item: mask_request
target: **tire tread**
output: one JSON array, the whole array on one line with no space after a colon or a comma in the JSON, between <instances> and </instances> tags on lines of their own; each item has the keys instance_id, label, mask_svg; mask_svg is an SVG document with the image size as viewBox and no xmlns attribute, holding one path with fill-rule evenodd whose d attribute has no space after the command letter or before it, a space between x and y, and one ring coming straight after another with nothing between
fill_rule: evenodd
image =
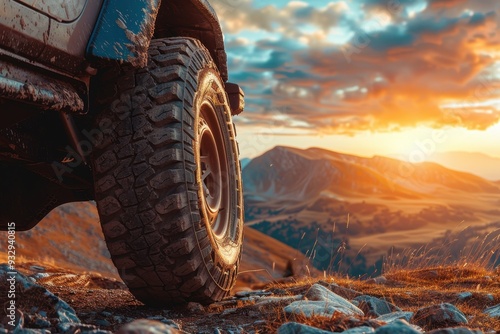
<instances>
[{"instance_id":1,"label":"tire tread","mask_svg":"<svg viewBox=\"0 0 500 334\"><path fill-rule=\"evenodd\" d=\"M223 274L213 261L211 244L198 210L197 188L195 181L196 164L192 145L195 135L192 129L195 121L191 108L196 89L198 70L205 68L216 68L207 50L198 40L187 38L169 38L151 41L148 67L140 71L123 65L118 72L114 68L100 78L108 83L117 82L114 95L107 90L99 100L101 104L109 103L110 107L102 111L100 117L111 119L116 126L110 135L97 145L92 155L97 205L103 230L113 262L132 293L143 302L151 304L169 304L194 300L204 303L216 301L228 295L234 283L237 272L238 263Z\"/></svg>"}]
</instances>

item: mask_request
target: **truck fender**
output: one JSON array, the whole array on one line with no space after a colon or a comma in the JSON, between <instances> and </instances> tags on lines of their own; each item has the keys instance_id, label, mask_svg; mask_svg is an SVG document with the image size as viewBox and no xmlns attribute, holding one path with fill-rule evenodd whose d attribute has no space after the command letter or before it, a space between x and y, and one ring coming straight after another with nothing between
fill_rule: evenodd
<instances>
[{"instance_id":1,"label":"truck fender","mask_svg":"<svg viewBox=\"0 0 500 334\"><path fill-rule=\"evenodd\" d=\"M210 5L207 0L118 0L105 0L86 51L88 59L101 60L113 60L139 67L145 66L147 61L147 51L152 38L175 37L180 36L197 38L206 46L215 62L224 81L228 80L227 61L222 32L216 13Z\"/></svg>"},{"instance_id":2,"label":"truck fender","mask_svg":"<svg viewBox=\"0 0 500 334\"><path fill-rule=\"evenodd\" d=\"M142 67L146 65L147 61L147 51L154 32L154 26L161 0L104 0L100 13L86 51L87 57L91 59L97 59L116 60L125 63L129 63L135 66Z\"/></svg>"}]
</instances>

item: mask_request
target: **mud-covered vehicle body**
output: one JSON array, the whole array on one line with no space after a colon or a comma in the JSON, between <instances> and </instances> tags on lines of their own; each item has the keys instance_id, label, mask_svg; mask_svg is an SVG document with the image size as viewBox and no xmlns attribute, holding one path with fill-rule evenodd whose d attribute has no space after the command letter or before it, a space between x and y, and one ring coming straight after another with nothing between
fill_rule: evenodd
<instances>
[{"instance_id":1,"label":"mud-covered vehicle body","mask_svg":"<svg viewBox=\"0 0 500 334\"><path fill-rule=\"evenodd\" d=\"M243 93L237 85L229 83L222 34L216 14L206 0L0 0L0 228L4 230L13 221L18 231L31 229L57 205L74 201L95 200L108 248L120 275L135 296L147 303L167 304L192 300L209 302L226 297L235 281L241 252L242 234L242 196L238 150L232 116L243 111Z\"/></svg>"}]
</instances>

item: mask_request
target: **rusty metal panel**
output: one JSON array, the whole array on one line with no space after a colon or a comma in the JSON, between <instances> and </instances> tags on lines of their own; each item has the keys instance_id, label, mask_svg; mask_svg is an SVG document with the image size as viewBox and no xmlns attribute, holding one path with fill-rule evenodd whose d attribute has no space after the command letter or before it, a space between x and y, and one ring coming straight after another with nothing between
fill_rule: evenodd
<instances>
[{"instance_id":1,"label":"rusty metal panel","mask_svg":"<svg viewBox=\"0 0 500 334\"><path fill-rule=\"evenodd\" d=\"M76 20L84 10L87 0L15 0L30 7L60 22L70 22Z\"/></svg>"},{"instance_id":2,"label":"rusty metal panel","mask_svg":"<svg viewBox=\"0 0 500 334\"><path fill-rule=\"evenodd\" d=\"M5 0L1 2L0 14L0 45L4 48L18 55L27 57L31 59L36 59L40 54L48 38L49 30L49 19L48 17L12 0Z\"/></svg>"},{"instance_id":3,"label":"rusty metal panel","mask_svg":"<svg viewBox=\"0 0 500 334\"><path fill-rule=\"evenodd\" d=\"M83 13L76 21L70 22L59 22L51 19L51 24L49 36L47 42L47 46L41 55L40 62L46 63L59 68L66 68L72 72L76 71L85 57L85 51L101 8L102 0L94 0L88 2Z\"/></svg>"},{"instance_id":4,"label":"rusty metal panel","mask_svg":"<svg viewBox=\"0 0 500 334\"><path fill-rule=\"evenodd\" d=\"M47 109L58 110L62 110L77 113L83 112L85 104L72 85L66 82L43 76L36 72L28 69L24 69L0 59L0 98L4 98L17 101L21 101L35 104Z\"/></svg>"}]
</instances>

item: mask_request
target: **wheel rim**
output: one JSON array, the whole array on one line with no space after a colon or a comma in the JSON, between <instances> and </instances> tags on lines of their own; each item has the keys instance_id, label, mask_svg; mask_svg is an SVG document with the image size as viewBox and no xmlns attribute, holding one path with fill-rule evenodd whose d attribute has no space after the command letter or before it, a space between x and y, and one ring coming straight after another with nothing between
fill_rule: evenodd
<instances>
[{"instance_id":1,"label":"wheel rim","mask_svg":"<svg viewBox=\"0 0 500 334\"><path fill-rule=\"evenodd\" d=\"M200 143L199 147L200 165L200 180L203 194L202 201L208 224L216 238L220 239L224 238L228 229L229 219L228 215L229 203L229 188L226 183L229 179L227 158L223 135L214 109L210 104L206 103L201 106L200 114L199 131L198 131Z\"/></svg>"}]
</instances>

